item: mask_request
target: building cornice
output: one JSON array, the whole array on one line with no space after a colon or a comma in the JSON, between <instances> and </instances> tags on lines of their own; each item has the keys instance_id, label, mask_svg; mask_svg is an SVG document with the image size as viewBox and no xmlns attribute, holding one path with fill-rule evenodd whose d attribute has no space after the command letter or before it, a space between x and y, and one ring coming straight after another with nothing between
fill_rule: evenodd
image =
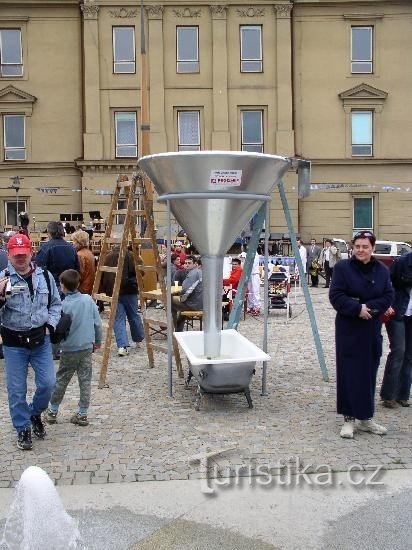
<instances>
[{"instance_id":1,"label":"building cornice","mask_svg":"<svg viewBox=\"0 0 412 550\"><path fill-rule=\"evenodd\" d=\"M137 160L127 159L101 160L88 160L78 159L75 161L75 165L83 174L89 172L96 172L117 173L123 171L134 172L138 172L137 164Z\"/></svg>"},{"instance_id":2,"label":"building cornice","mask_svg":"<svg viewBox=\"0 0 412 550\"><path fill-rule=\"evenodd\" d=\"M11 170L15 171L17 166L19 171L19 172L27 170L37 170L48 171L56 169L62 169L64 170L69 169L73 170L78 173L74 162L49 162L45 163L21 162L13 161L15 162L6 162L2 161L0 164L0 170L7 171Z\"/></svg>"},{"instance_id":3,"label":"building cornice","mask_svg":"<svg viewBox=\"0 0 412 550\"><path fill-rule=\"evenodd\" d=\"M13 7L15 8L28 7L45 8L43 7L63 8L69 6L79 7L80 0L1 0L1 7Z\"/></svg>"},{"instance_id":4,"label":"building cornice","mask_svg":"<svg viewBox=\"0 0 412 550\"><path fill-rule=\"evenodd\" d=\"M366 166L375 165L412 165L412 158L398 159L376 159L364 159L366 158L358 159L353 158L347 159L342 158L338 159L321 159L311 158L310 160L312 165L318 166L325 165L340 165L345 166L352 165L357 166L362 165Z\"/></svg>"}]
</instances>

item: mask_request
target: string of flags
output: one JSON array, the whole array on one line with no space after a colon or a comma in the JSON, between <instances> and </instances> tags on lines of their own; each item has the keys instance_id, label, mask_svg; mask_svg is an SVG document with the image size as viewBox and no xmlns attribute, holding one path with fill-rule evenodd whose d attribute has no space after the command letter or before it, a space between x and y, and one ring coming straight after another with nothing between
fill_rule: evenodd
<instances>
[{"instance_id":1,"label":"string of flags","mask_svg":"<svg viewBox=\"0 0 412 550\"><path fill-rule=\"evenodd\" d=\"M394 185L361 184L363 183L356 184L348 183L315 183L310 185L311 191L318 191L340 189L355 189L380 190L388 192L412 192L412 186L403 187ZM62 187L40 187L35 189L41 193L50 194L56 194ZM112 195L113 191L105 189L95 189L85 188L84 191L93 191L98 195ZM81 192L81 189L71 189L72 192ZM296 190L296 187L292 187L292 190Z\"/></svg>"},{"instance_id":2,"label":"string of flags","mask_svg":"<svg viewBox=\"0 0 412 550\"><path fill-rule=\"evenodd\" d=\"M356 189L381 191L392 192L412 192L412 186L408 185L407 187L398 186L394 185L385 185L369 184L357 183L359 184L351 183L318 183L312 184L310 186L311 191L327 191L337 189ZM296 187L292 187L293 191L297 189Z\"/></svg>"},{"instance_id":3,"label":"string of flags","mask_svg":"<svg viewBox=\"0 0 412 550\"><path fill-rule=\"evenodd\" d=\"M41 188L37 188L36 187L37 191L48 194L57 194L57 192L59 189L59 187L39 187Z\"/></svg>"}]
</instances>

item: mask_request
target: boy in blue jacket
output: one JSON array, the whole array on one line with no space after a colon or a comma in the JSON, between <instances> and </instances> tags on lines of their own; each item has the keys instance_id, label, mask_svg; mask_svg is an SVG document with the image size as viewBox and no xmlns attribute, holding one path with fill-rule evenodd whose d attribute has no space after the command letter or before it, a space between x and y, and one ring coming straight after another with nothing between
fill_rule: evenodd
<instances>
[{"instance_id":1,"label":"boy in blue jacket","mask_svg":"<svg viewBox=\"0 0 412 550\"><path fill-rule=\"evenodd\" d=\"M79 284L80 276L76 270L70 269L64 271L60 276L61 291L66 295L62 308L63 312L69 314L72 320L68 337L59 345L62 351L59 368L56 375L56 383L50 401L49 407L45 414L45 420L51 424L56 423L59 405L62 401L69 383L74 373L77 373L80 390L80 399L78 405L78 412L71 417L70 422L80 426L88 425L87 413L90 402L92 370L92 352L96 349L100 348L102 336L102 323L96 304L89 295L80 293L77 289Z\"/></svg>"}]
</instances>

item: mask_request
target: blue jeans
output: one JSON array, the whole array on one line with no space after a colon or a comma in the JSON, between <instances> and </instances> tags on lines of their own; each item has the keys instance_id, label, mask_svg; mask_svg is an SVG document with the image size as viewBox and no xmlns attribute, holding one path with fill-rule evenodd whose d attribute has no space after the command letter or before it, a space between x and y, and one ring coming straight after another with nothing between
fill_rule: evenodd
<instances>
[{"instance_id":1,"label":"blue jeans","mask_svg":"<svg viewBox=\"0 0 412 550\"><path fill-rule=\"evenodd\" d=\"M117 346L118 348L123 347L128 347L129 343L126 328L126 317L128 321L130 328L132 340L135 342L141 342L144 338L144 330L140 314L138 313L137 296L136 294L124 294L119 295L114 324L114 330Z\"/></svg>"},{"instance_id":2,"label":"blue jeans","mask_svg":"<svg viewBox=\"0 0 412 550\"><path fill-rule=\"evenodd\" d=\"M390 351L386 363L384 375L380 393L381 398L385 400L409 400L412 378L412 317L408 316L401 319L393 319L388 322L386 326L390 345Z\"/></svg>"},{"instance_id":3,"label":"blue jeans","mask_svg":"<svg viewBox=\"0 0 412 550\"><path fill-rule=\"evenodd\" d=\"M18 432L27 427L31 427L30 415L40 415L47 408L50 397L55 384L55 374L52 356L52 349L49 336L46 336L44 343L31 349L20 347L11 347L3 345L4 361L10 413L13 425ZM35 381L36 389L31 403L27 404L27 381L28 369L29 363L33 369L35 374Z\"/></svg>"}]
</instances>

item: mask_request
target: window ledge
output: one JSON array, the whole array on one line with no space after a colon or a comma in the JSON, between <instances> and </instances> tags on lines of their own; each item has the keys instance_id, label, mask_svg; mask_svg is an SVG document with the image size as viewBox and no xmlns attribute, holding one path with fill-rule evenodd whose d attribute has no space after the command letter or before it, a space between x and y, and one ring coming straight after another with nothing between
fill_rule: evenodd
<instances>
[{"instance_id":1,"label":"window ledge","mask_svg":"<svg viewBox=\"0 0 412 550\"><path fill-rule=\"evenodd\" d=\"M382 19L384 18L384 14L378 14L367 13L363 14L343 14L343 20L366 21Z\"/></svg>"}]
</instances>

